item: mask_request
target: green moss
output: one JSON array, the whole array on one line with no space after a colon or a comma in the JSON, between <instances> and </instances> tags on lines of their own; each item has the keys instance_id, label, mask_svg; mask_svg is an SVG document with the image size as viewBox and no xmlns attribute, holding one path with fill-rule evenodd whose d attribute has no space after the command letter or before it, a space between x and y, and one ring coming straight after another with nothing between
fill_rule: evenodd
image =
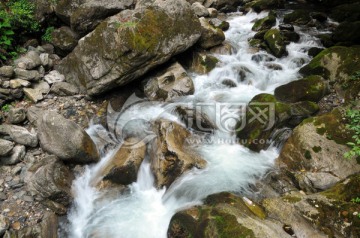
<instances>
[{"instance_id":1,"label":"green moss","mask_svg":"<svg viewBox=\"0 0 360 238\"><path fill-rule=\"evenodd\" d=\"M311 149L316 153L318 153L322 151L322 148L319 146L315 146Z\"/></svg>"},{"instance_id":2,"label":"green moss","mask_svg":"<svg viewBox=\"0 0 360 238\"><path fill-rule=\"evenodd\" d=\"M359 173L349 177L349 178L342 181L338 183L330 189L320 193L330 199L333 199L341 201L351 202L352 199L360 195L360 173Z\"/></svg>"},{"instance_id":3,"label":"green moss","mask_svg":"<svg viewBox=\"0 0 360 238\"><path fill-rule=\"evenodd\" d=\"M272 15L274 14L269 14L269 16L263 18L256 21L253 26L252 29L254 31L260 31L269 29L276 24L276 16Z\"/></svg>"},{"instance_id":4,"label":"green moss","mask_svg":"<svg viewBox=\"0 0 360 238\"><path fill-rule=\"evenodd\" d=\"M292 203L296 203L302 200L300 197L293 196L287 195L289 196L284 196L282 199L286 202Z\"/></svg>"},{"instance_id":5,"label":"green moss","mask_svg":"<svg viewBox=\"0 0 360 238\"><path fill-rule=\"evenodd\" d=\"M309 160L312 159L311 152L308 150L306 150L304 154L304 157Z\"/></svg>"},{"instance_id":6,"label":"green moss","mask_svg":"<svg viewBox=\"0 0 360 238\"><path fill-rule=\"evenodd\" d=\"M291 13L285 15L284 18L284 22L287 23L291 24L304 25L311 21L311 16L310 18L309 11L307 10L298 9L300 10L296 10Z\"/></svg>"},{"instance_id":7,"label":"green moss","mask_svg":"<svg viewBox=\"0 0 360 238\"><path fill-rule=\"evenodd\" d=\"M279 58L287 54L287 53L284 40L283 37L280 32L279 29L269 29L271 30L267 31L264 37L264 39L272 54L277 57Z\"/></svg>"}]
</instances>

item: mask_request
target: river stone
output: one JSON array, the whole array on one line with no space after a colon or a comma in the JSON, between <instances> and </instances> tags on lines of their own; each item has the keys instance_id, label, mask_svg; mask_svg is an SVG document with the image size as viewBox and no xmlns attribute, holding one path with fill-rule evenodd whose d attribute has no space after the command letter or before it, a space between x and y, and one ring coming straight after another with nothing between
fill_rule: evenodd
<instances>
[{"instance_id":1,"label":"river stone","mask_svg":"<svg viewBox=\"0 0 360 238\"><path fill-rule=\"evenodd\" d=\"M1 67L0 68L0 76L7 78L11 78L13 76L14 72L14 68L11 66L3 66Z\"/></svg>"},{"instance_id":2,"label":"river stone","mask_svg":"<svg viewBox=\"0 0 360 238\"><path fill-rule=\"evenodd\" d=\"M66 82L57 82L53 84L51 88L51 92L59 96L71 96L75 95L79 93L79 89L74 85Z\"/></svg>"},{"instance_id":3,"label":"river stone","mask_svg":"<svg viewBox=\"0 0 360 238\"><path fill-rule=\"evenodd\" d=\"M274 94L279 101L288 102L310 101L317 102L321 100L329 91L328 89L328 85L322 77L317 75L313 76L310 76L303 79L297 80L281 86L277 87Z\"/></svg>"},{"instance_id":4,"label":"river stone","mask_svg":"<svg viewBox=\"0 0 360 238\"><path fill-rule=\"evenodd\" d=\"M202 5L202 4L198 2L194 2L191 6L191 7L195 14L199 17L205 17L209 16L209 12L207 8Z\"/></svg>"},{"instance_id":5,"label":"river stone","mask_svg":"<svg viewBox=\"0 0 360 238\"><path fill-rule=\"evenodd\" d=\"M26 154L26 150L25 146L21 145L16 145L12 150L10 154L7 156L0 158L0 164L5 165L14 165L20 162L24 159Z\"/></svg>"},{"instance_id":6,"label":"river stone","mask_svg":"<svg viewBox=\"0 0 360 238\"><path fill-rule=\"evenodd\" d=\"M153 171L155 178L155 186L158 188L166 187L168 188L179 176L193 168L203 169L206 165L206 161L204 160L191 149L186 143L186 139L190 137L191 133L185 128L174 122L173 122L162 119L155 122L154 128L157 138L152 141L152 149L150 153L151 169Z\"/></svg>"},{"instance_id":7,"label":"river stone","mask_svg":"<svg viewBox=\"0 0 360 238\"><path fill-rule=\"evenodd\" d=\"M282 228L283 224L275 221L271 219L267 219L265 214L261 207L253 202L229 193L221 193L208 196L205 200L204 205L194 207L178 212L172 218L168 230L168 237L171 238L202 237L210 238L215 237L241 237L264 238L271 238L275 237L282 238L290 237Z\"/></svg>"},{"instance_id":8,"label":"river stone","mask_svg":"<svg viewBox=\"0 0 360 238\"><path fill-rule=\"evenodd\" d=\"M175 62L169 66L164 69L159 71L154 75L149 77L147 82L144 87L144 92L147 97L151 100L156 101L158 100L163 101L169 101L179 97L193 94L195 90L193 82L191 78L187 74L185 70L179 63Z\"/></svg>"},{"instance_id":9,"label":"river stone","mask_svg":"<svg viewBox=\"0 0 360 238\"><path fill-rule=\"evenodd\" d=\"M10 152L14 147L14 143L7 140L1 139L0 140L0 156L4 156L9 154Z\"/></svg>"},{"instance_id":10,"label":"river stone","mask_svg":"<svg viewBox=\"0 0 360 238\"><path fill-rule=\"evenodd\" d=\"M46 76L45 74L44 79L48 84L52 85L51 84L58 82L61 82L65 80L65 79L64 75L60 74L58 71L54 70L52 71L50 71Z\"/></svg>"},{"instance_id":11,"label":"river stone","mask_svg":"<svg viewBox=\"0 0 360 238\"><path fill-rule=\"evenodd\" d=\"M135 0L124 0L120 1L114 0L101 1L97 0L86 0L77 8L73 12L70 16L70 20L71 28L82 35L91 31L103 20L108 17L114 15L123 10L131 8L134 4Z\"/></svg>"},{"instance_id":12,"label":"river stone","mask_svg":"<svg viewBox=\"0 0 360 238\"><path fill-rule=\"evenodd\" d=\"M34 51L29 51L23 56L14 61L14 65L19 68L30 70L35 68L41 65L41 60L38 52Z\"/></svg>"},{"instance_id":13,"label":"river stone","mask_svg":"<svg viewBox=\"0 0 360 238\"><path fill-rule=\"evenodd\" d=\"M144 160L146 152L146 146L144 142L136 138L130 138L125 140L122 146L115 152L110 160L105 164L100 173L104 180L109 180L112 182L117 184L128 185L134 182L136 182L137 178L138 171L143 160Z\"/></svg>"},{"instance_id":14,"label":"river stone","mask_svg":"<svg viewBox=\"0 0 360 238\"><path fill-rule=\"evenodd\" d=\"M26 119L26 110L23 108L14 108L10 109L8 116L9 123L14 124L19 124L25 121Z\"/></svg>"},{"instance_id":15,"label":"river stone","mask_svg":"<svg viewBox=\"0 0 360 238\"><path fill-rule=\"evenodd\" d=\"M26 128L14 125L3 125L3 127L7 135L8 134L11 138L12 140L19 144L32 147L36 147L38 144L38 140L37 135L34 131L30 132L29 132Z\"/></svg>"},{"instance_id":16,"label":"river stone","mask_svg":"<svg viewBox=\"0 0 360 238\"><path fill-rule=\"evenodd\" d=\"M14 69L16 79L17 78L23 79L29 81L38 81L41 77L40 73L36 70L27 70L19 68Z\"/></svg>"},{"instance_id":17,"label":"river stone","mask_svg":"<svg viewBox=\"0 0 360 238\"><path fill-rule=\"evenodd\" d=\"M320 116L307 119L297 127L295 128L293 133L284 146L278 159L285 173L291 173L302 188L307 191L312 192L320 190L331 186L335 182L334 178L325 181L321 175L316 175L312 174L309 180L309 173L328 173L338 179L343 179L350 175L360 172L360 166L355 159L351 160L344 159L344 153L350 150L345 144L351 140L352 134L346 127L344 120L344 112L340 109L335 109L334 111Z\"/></svg>"},{"instance_id":18,"label":"river stone","mask_svg":"<svg viewBox=\"0 0 360 238\"><path fill-rule=\"evenodd\" d=\"M6 230L9 228L10 222L8 218L0 214L0 237L2 237Z\"/></svg>"},{"instance_id":19,"label":"river stone","mask_svg":"<svg viewBox=\"0 0 360 238\"><path fill-rule=\"evenodd\" d=\"M174 55L184 51L196 43L201 34L201 28L198 19L193 13L189 5L185 0L165 1L157 0L150 6L123 11L101 23L95 30L80 40L78 45L71 54L66 57L60 64L58 68L59 72L65 75L67 81L80 87L82 93L86 90L89 95L95 95L109 90L115 87L124 85L134 80L143 75L154 67L167 61Z\"/></svg>"},{"instance_id":20,"label":"river stone","mask_svg":"<svg viewBox=\"0 0 360 238\"><path fill-rule=\"evenodd\" d=\"M225 36L222 30L213 26L209 23L209 20L204 18L205 17L201 17L200 20L201 25L202 29L202 33L198 43L203 49L208 49L215 46L219 45L225 40Z\"/></svg>"},{"instance_id":21,"label":"river stone","mask_svg":"<svg viewBox=\"0 0 360 238\"><path fill-rule=\"evenodd\" d=\"M10 88L14 89L23 87L27 87L31 85L31 83L29 81L21 79L12 79L14 80L10 80L9 83Z\"/></svg>"},{"instance_id":22,"label":"river stone","mask_svg":"<svg viewBox=\"0 0 360 238\"><path fill-rule=\"evenodd\" d=\"M264 40L266 44L268 47L267 51L275 56L275 57L280 58L287 55L286 47L285 44L284 39L279 30L277 29L271 29L267 31L264 37Z\"/></svg>"},{"instance_id":23,"label":"river stone","mask_svg":"<svg viewBox=\"0 0 360 238\"><path fill-rule=\"evenodd\" d=\"M99 159L99 153L94 143L86 132L79 126L75 123L52 111L45 111L37 121L38 135L42 149L45 151L55 155L65 161L72 163L86 163L97 162Z\"/></svg>"},{"instance_id":24,"label":"river stone","mask_svg":"<svg viewBox=\"0 0 360 238\"><path fill-rule=\"evenodd\" d=\"M37 200L44 201L50 200L51 201L62 205L66 207L70 204L71 200L71 186L74 176L70 170L60 161L54 155L46 157L41 161L31 166L27 171L24 180L28 188L32 195L36 197Z\"/></svg>"},{"instance_id":25,"label":"river stone","mask_svg":"<svg viewBox=\"0 0 360 238\"><path fill-rule=\"evenodd\" d=\"M41 92L35 89L29 88L24 88L23 91L28 98L33 102L35 103L43 99L43 96Z\"/></svg>"}]
</instances>

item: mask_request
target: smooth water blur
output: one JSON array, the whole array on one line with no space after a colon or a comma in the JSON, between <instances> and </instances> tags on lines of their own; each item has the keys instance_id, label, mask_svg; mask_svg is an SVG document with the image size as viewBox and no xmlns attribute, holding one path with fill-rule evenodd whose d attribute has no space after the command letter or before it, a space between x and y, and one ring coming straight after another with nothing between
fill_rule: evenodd
<instances>
[{"instance_id":1,"label":"smooth water blur","mask_svg":"<svg viewBox=\"0 0 360 238\"><path fill-rule=\"evenodd\" d=\"M236 139L232 135L217 131L212 136L206 143L194 143L194 148L208 163L206 168L202 170L195 169L178 178L168 189L157 190L153 185L154 179L150 169L148 158L142 164L138 174L138 181L129 186L129 190L108 197L106 191L100 192L92 186L100 179L98 172L110 157L113 152L109 152L97 165L87 168L83 175L77 178L73 185L75 201L69 216L70 227L69 236L75 238L99 237L116 238L162 238L166 237L167 230L171 217L178 211L201 203L208 195L225 191L240 193L247 193L247 187L261 177L271 168L278 153L274 147L256 154L236 143L224 143L224 137L230 140ZM308 49L319 44L314 37L301 32L301 41L287 46L289 56L277 59L263 51L257 51L250 48L247 40L256 33L251 31L254 19L264 17L266 13L257 14L249 13L243 17L236 14L229 17L230 28L226 33L226 39L234 47L235 53L231 55L216 55L221 61L217 67L207 75L194 75L195 95L181 98L178 102L227 102L247 103L256 95L260 93L273 93L274 89L278 86L297 79L299 68L310 60L306 53ZM169 109L175 105L156 102L141 101L135 104L116 116L117 125L121 124L120 128L126 127L126 133L137 133L147 127L145 122L152 121L159 117L163 117L181 123L179 119ZM110 126L116 136L112 138L114 142L121 143L121 136L125 131L118 132L116 126ZM238 87L229 88L221 83L224 79L233 81ZM96 125L89 129L89 134L94 135L96 131L104 129ZM101 148L101 141L97 138L93 139ZM206 112L211 118L212 110ZM126 123L130 121L136 121L131 125ZM279 70L273 70L275 65Z\"/></svg>"}]
</instances>

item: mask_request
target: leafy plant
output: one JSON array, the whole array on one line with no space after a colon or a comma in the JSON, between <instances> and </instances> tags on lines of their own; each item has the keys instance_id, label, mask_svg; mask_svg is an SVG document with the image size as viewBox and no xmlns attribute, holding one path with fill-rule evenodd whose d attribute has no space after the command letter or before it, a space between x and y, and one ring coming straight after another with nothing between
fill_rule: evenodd
<instances>
[{"instance_id":1,"label":"leafy plant","mask_svg":"<svg viewBox=\"0 0 360 238\"><path fill-rule=\"evenodd\" d=\"M51 26L52 27L48 27L45 32L43 36L42 35L42 40L46 42L51 42L52 38L52 32L53 32L55 28Z\"/></svg>"},{"instance_id":2,"label":"leafy plant","mask_svg":"<svg viewBox=\"0 0 360 238\"><path fill-rule=\"evenodd\" d=\"M2 106L2 111L7 112L11 111L10 110L10 104L6 104Z\"/></svg>"},{"instance_id":3,"label":"leafy plant","mask_svg":"<svg viewBox=\"0 0 360 238\"><path fill-rule=\"evenodd\" d=\"M348 159L352 158L355 158L360 157L360 111L358 110L348 110L346 115L350 122L351 123L347 124L347 128L353 131L354 131L354 136L352 137L354 140L354 142L348 142L347 145L351 146L351 150L344 155L346 159L347 157Z\"/></svg>"},{"instance_id":4,"label":"leafy plant","mask_svg":"<svg viewBox=\"0 0 360 238\"><path fill-rule=\"evenodd\" d=\"M2 60L6 60L8 54L7 51L11 48L13 41L14 32L11 28L11 25L8 18L1 18L1 15L0 17L0 59Z\"/></svg>"},{"instance_id":5,"label":"leafy plant","mask_svg":"<svg viewBox=\"0 0 360 238\"><path fill-rule=\"evenodd\" d=\"M351 199L351 202L356 203L360 203L360 198L358 197Z\"/></svg>"}]
</instances>

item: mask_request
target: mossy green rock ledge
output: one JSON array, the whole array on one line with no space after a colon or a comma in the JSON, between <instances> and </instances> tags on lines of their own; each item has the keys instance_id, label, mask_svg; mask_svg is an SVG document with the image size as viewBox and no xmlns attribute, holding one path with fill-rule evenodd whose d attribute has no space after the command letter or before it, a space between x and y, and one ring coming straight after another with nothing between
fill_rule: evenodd
<instances>
[{"instance_id":1,"label":"mossy green rock ledge","mask_svg":"<svg viewBox=\"0 0 360 238\"><path fill-rule=\"evenodd\" d=\"M78 45L70 55L63 59L58 68L61 73L65 75L67 81L76 85L81 88L82 92L86 92L90 95L97 95L107 91L115 87L124 85L138 78L156 66L167 61L173 56L184 51L196 43L201 35L201 28L199 20L193 13L188 2L184 0L178 0L174 1L156 1L151 5L133 10L125 10L101 23L95 30L80 40Z\"/></svg>"},{"instance_id":2,"label":"mossy green rock ledge","mask_svg":"<svg viewBox=\"0 0 360 238\"><path fill-rule=\"evenodd\" d=\"M314 75L315 76L310 76L303 79L297 80L281 86L275 89L275 97L279 100L285 102L289 102L310 101L317 102L328 93L328 86L324 79L320 76Z\"/></svg>"}]
</instances>

